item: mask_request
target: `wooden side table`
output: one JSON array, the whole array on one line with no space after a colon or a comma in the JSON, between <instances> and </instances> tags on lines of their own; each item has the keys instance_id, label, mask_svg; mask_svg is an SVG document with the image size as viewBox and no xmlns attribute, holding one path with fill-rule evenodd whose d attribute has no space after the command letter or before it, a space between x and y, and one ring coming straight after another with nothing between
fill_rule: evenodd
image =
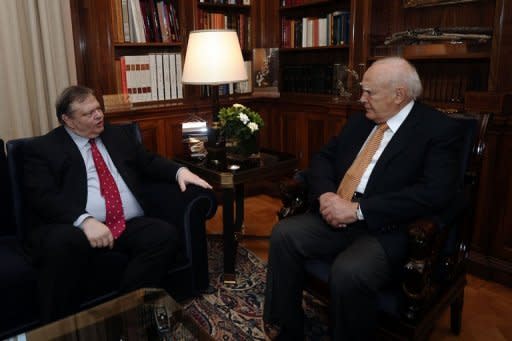
<instances>
[{"instance_id":1,"label":"wooden side table","mask_svg":"<svg viewBox=\"0 0 512 341\"><path fill-rule=\"evenodd\" d=\"M297 168L298 162L294 155L262 149L260 158L241 162L228 159L224 162L201 160L196 160L182 156L174 157L175 161L182 164L214 186L222 189L223 213L223 241L224 263L224 283L236 284L235 262L237 247L244 218L244 184L251 182L290 175Z\"/></svg>"}]
</instances>

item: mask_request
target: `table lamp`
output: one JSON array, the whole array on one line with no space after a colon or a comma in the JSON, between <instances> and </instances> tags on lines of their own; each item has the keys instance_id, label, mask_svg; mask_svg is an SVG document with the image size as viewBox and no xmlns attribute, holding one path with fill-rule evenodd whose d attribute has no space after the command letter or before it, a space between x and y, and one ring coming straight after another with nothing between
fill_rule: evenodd
<instances>
[{"instance_id":1,"label":"table lamp","mask_svg":"<svg viewBox=\"0 0 512 341\"><path fill-rule=\"evenodd\" d=\"M237 33L233 30L196 30L190 32L188 42L182 76L182 83L194 85L209 85L212 104L213 122L208 134L208 141L207 146L210 160L217 159L217 154L222 153L224 148L220 136L220 122L218 122L219 104L219 85L229 83L247 80L247 75Z\"/></svg>"}]
</instances>

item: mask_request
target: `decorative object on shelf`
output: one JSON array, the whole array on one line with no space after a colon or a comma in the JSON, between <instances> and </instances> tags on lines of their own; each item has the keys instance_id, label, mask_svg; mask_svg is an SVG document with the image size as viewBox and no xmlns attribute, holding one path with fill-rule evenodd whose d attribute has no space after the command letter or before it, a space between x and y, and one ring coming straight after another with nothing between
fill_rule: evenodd
<instances>
[{"instance_id":1,"label":"decorative object on shelf","mask_svg":"<svg viewBox=\"0 0 512 341\"><path fill-rule=\"evenodd\" d=\"M354 70L342 64L333 64L333 90L335 94L333 99L335 102L342 101L357 100L360 93L359 89L360 87L359 83L360 75Z\"/></svg>"},{"instance_id":2,"label":"decorative object on shelf","mask_svg":"<svg viewBox=\"0 0 512 341\"><path fill-rule=\"evenodd\" d=\"M254 85L253 90L260 95L267 95L273 97L278 97L279 95L278 85L279 73L279 48L253 48Z\"/></svg>"},{"instance_id":3,"label":"decorative object on shelf","mask_svg":"<svg viewBox=\"0 0 512 341\"><path fill-rule=\"evenodd\" d=\"M182 77L182 84L205 85L210 85L211 89L212 111L213 115L212 124L209 130L207 147L209 160L217 160L222 161L224 154L224 146L219 132L220 124L218 123L219 105L219 85L227 83L244 81L247 80L247 74L237 34L235 30L198 30L190 32L188 42Z\"/></svg>"},{"instance_id":4,"label":"decorative object on shelf","mask_svg":"<svg viewBox=\"0 0 512 341\"><path fill-rule=\"evenodd\" d=\"M207 135L208 133L207 122L202 118L192 114L186 121L182 123L182 133L184 152L188 157L195 159L204 159L207 154L205 143L208 139Z\"/></svg>"},{"instance_id":5,"label":"decorative object on shelf","mask_svg":"<svg viewBox=\"0 0 512 341\"><path fill-rule=\"evenodd\" d=\"M237 103L229 107L221 108L219 114L219 118L221 126L221 132L225 139L226 153L228 158L242 160L250 158L257 158L259 155L259 130L263 127L264 123L261 117L258 113L243 105Z\"/></svg>"},{"instance_id":6,"label":"decorative object on shelf","mask_svg":"<svg viewBox=\"0 0 512 341\"><path fill-rule=\"evenodd\" d=\"M104 108L105 112L110 112L128 110L132 109L132 104L128 95L124 94L111 94L109 95L104 95L102 96Z\"/></svg>"},{"instance_id":7,"label":"decorative object on shelf","mask_svg":"<svg viewBox=\"0 0 512 341\"><path fill-rule=\"evenodd\" d=\"M458 3L475 2L480 0L404 0L402 5L406 8L415 7L426 7L442 5L456 4Z\"/></svg>"},{"instance_id":8,"label":"decorative object on shelf","mask_svg":"<svg viewBox=\"0 0 512 341\"><path fill-rule=\"evenodd\" d=\"M462 42L464 41L476 43L487 43L492 37L492 28L488 27L438 27L434 28L418 28L394 33L386 38L384 42L385 45L405 45L416 44L426 42Z\"/></svg>"}]
</instances>

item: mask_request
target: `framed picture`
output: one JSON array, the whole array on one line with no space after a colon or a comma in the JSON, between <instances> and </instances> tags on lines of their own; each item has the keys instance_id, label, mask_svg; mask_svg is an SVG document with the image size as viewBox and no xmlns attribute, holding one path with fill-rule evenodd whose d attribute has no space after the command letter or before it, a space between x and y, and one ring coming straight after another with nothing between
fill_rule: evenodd
<instances>
[{"instance_id":1,"label":"framed picture","mask_svg":"<svg viewBox=\"0 0 512 341\"><path fill-rule=\"evenodd\" d=\"M418 7L422 7L435 6L453 4L471 2L475 2L480 0L404 0L403 3L405 8Z\"/></svg>"},{"instance_id":2,"label":"framed picture","mask_svg":"<svg viewBox=\"0 0 512 341\"><path fill-rule=\"evenodd\" d=\"M279 95L278 87L279 69L279 48L255 48L253 51L253 60L252 58L253 66L253 92L257 92L258 94Z\"/></svg>"}]
</instances>

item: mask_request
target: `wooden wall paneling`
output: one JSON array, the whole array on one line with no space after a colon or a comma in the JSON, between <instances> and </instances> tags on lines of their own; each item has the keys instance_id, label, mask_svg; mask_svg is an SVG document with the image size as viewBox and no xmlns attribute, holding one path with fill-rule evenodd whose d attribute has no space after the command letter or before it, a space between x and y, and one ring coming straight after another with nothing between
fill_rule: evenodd
<instances>
[{"instance_id":1,"label":"wooden wall paneling","mask_svg":"<svg viewBox=\"0 0 512 341\"><path fill-rule=\"evenodd\" d=\"M164 129L163 130L164 124L163 126L164 121L161 119L144 119L136 121L139 125L141 131L143 142L147 149L160 155L167 156L166 147L166 141Z\"/></svg>"},{"instance_id":2,"label":"wooden wall paneling","mask_svg":"<svg viewBox=\"0 0 512 341\"><path fill-rule=\"evenodd\" d=\"M261 129L259 138L261 147L276 150L282 150L281 145L281 121L278 106L275 105L276 100L264 101L259 100L248 105L254 110L259 113L262 118L264 122L264 127Z\"/></svg>"},{"instance_id":3,"label":"wooden wall paneling","mask_svg":"<svg viewBox=\"0 0 512 341\"><path fill-rule=\"evenodd\" d=\"M495 238L493 238L494 244L491 249L490 254L495 257L508 260L512 266L512 172L512 137L512 119L507 117L503 122L502 129L497 147L497 153L500 157L497 160L497 166L495 170L496 187L495 206L498 209L494 212L499 219L497 225Z\"/></svg>"},{"instance_id":4,"label":"wooden wall paneling","mask_svg":"<svg viewBox=\"0 0 512 341\"><path fill-rule=\"evenodd\" d=\"M172 158L173 156L183 154L184 150L183 148L182 125L183 122L187 121L188 115L182 114L184 115L177 115L170 118L165 119L164 123L165 135L166 152L166 156Z\"/></svg>"},{"instance_id":5,"label":"wooden wall paneling","mask_svg":"<svg viewBox=\"0 0 512 341\"><path fill-rule=\"evenodd\" d=\"M300 113L299 115L296 111L286 110L283 108L280 114L281 123L280 124L282 128L281 137L281 151L290 153L294 155L298 158L299 162L299 167L304 168L307 166L306 161L304 158L304 149L303 144L300 143L304 138L303 130L299 128L303 126Z\"/></svg>"},{"instance_id":6,"label":"wooden wall paneling","mask_svg":"<svg viewBox=\"0 0 512 341\"><path fill-rule=\"evenodd\" d=\"M496 0L495 18L491 55L491 62L489 76L489 91L512 91L512 78L509 71L512 64L509 57L512 55L512 1L508 0Z\"/></svg>"},{"instance_id":7,"label":"wooden wall paneling","mask_svg":"<svg viewBox=\"0 0 512 341\"><path fill-rule=\"evenodd\" d=\"M71 0L71 7L73 11L73 30L75 49L75 55L77 70L78 83L85 85L95 90L98 98L101 103L103 94L109 94L116 93L116 77L113 64L114 58L114 50L112 42L112 33L110 20L111 16L111 4L109 1L75 0Z\"/></svg>"},{"instance_id":8,"label":"wooden wall paneling","mask_svg":"<svg viewBox=\"0 0 512 341\"><path fill-rule=\"evenodd\" d=\"M350 38L349 57L349 65L353 68L360 64L365 64L370 54L369 54L371 34L370 21L371 23L371 10L372 0L351 0L351 18L350 29L352 34Z\"/></svg>"},{"instance_id":9,"label":"wooden wall paneling","mask_svg":"<svg viewBox=\"0 0 512 341\"><path fill-rule=\"evenodd\" d=\"M271 48L280 46L280 26L279 9L280 1L276 0L258 0L254 1L251 1L251 39L253 48Z\"/></svg>"}]
</instances>

